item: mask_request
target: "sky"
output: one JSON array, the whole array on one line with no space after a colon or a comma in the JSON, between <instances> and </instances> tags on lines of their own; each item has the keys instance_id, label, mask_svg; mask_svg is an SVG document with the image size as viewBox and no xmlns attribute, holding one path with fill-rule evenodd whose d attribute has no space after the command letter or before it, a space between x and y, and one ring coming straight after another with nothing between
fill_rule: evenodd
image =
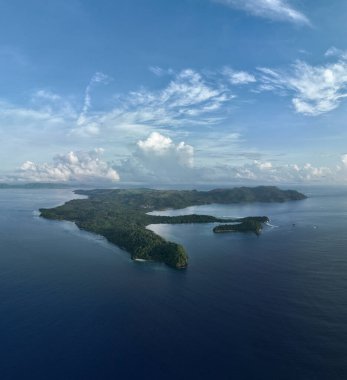
<instances>
[{"instance_id":1,"label":"sky","mask_svg":"<svg viewBox=\"0 0 347 380\"><path fill-rule=\"evenodd\" d=\"M343 0L128 0L49 0L0 0L0 182L63 182L119 185L128 183L151 184L277 184L292 183L347 184L347 58L346 27L347 2Z\"/></svg>"}]
</instances>

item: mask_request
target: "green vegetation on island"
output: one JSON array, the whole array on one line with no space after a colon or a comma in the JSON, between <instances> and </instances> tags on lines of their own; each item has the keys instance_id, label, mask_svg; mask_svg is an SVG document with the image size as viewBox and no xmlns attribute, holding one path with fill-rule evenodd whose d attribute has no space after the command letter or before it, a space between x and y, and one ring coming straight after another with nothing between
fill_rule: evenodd
<instances>
[{"instance_id":1,"label":"green vegetation on island","mask_svg":"<svg viewBox=\"0 0 347 380\"><path fill-rule=\"evenodd\" d=\"M234 232L253 232L257 235L260 235L262 228L263 223L269 222L269 218L265 216L261 217L247 217L240 220L240 223L232 224L225 224L219 225L213 228L213 232L217 233Z\"/></svg>"},{"instance_id":2,"label":"green vegetation on island","mask_svg":"<svg viewBox=\"0 0 347 380\"><path fill-rule=\"evenodd\" d=\"M265 217L252 217L237 219L218 218L207 215L158 216L147 214L151 211L170 208L177 209L195 205L218 203L265 202L281 202L289 200L298 200L306 198L304 195L292 190L283 191L275 187L267 187L263 186L252 188L219 189L208 191L202 191L154 190L150 189L80 190L75 193L88 196L88 198L71 200L63 205L52 209L40 209L41 216L48 219L73 221L81 229L102 235L109 241L128 251L133 259L152 260L162 262L174 268L185 268L188 263L188 257L182 245L167 241L145 227L151 224L217 223L225 223L238 222L242 224L254 221Z\"/></svg>"}]
</instances>

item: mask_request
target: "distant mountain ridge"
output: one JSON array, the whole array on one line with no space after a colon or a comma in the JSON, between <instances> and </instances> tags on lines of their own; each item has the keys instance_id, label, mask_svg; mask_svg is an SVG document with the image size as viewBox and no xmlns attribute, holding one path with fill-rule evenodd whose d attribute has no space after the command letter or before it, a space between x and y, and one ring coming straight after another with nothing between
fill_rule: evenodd
<instances>
[{"instance_id":1,"label":"distant mountain ridge","mask_svg":"<svg viewBox=\"0 0 347 380\"><path fill-rule=\"evenodd\" d=\"M305 195L295 190L282 190L275 186L258 186L256 187L239 187L228 189L214 189L209 191L187 190L158 190L143 188L145 189L107 189L85 190L76 190L75 193L89 196L90 199L96 198L105 200L109 199L131 207L146 207L147 209L154 210L169 208L182 208L197 205L216 203L224 204L237 203L266 202L282 202L294 200L302 200L307 198Z\"/></svg>"},{"instance_id":2,"label":"distant mountain ridge","mask_svg":"<svg viewBox=\"0 0 347 380\"><path fill-rule=\"evenodd\" d=\"M44 183L39 182L35 183L28 183L18 184L0 183L0 189L58 189L70 188L74 188L78 187L75 185L64 183Z\"/></svg>"}]
</instances>

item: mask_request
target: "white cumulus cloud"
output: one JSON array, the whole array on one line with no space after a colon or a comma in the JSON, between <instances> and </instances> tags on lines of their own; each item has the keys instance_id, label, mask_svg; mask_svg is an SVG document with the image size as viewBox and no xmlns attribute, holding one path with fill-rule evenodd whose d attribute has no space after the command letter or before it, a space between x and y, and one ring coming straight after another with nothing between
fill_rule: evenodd
<instances>
[{"instance_id":1,"label":"white cumulus cloud","mask_svg":"<svg viewBox=\"0 0 347 380\"><path fill-rule=\"evenodd\" d=\"M29 161L24 162L21 167L18 174L19 179L23 181L42 182L111 182L119 180L119 176L116 170L112 168L109 164L100 158L104 150L99 148L86 152L71 152L61 155L55 156L52 163L45 163L39 164Z\"/></svg>"},{"instance_id":2,"label":"white cumulus cloud","mask_svg":"<svg viewBox=\"0 0 347 380\"><path fill-rule=\"evenodd\" d=\"M123 161L121 165L118 169L122 176L129 179L146 180L154 180L158 182L172 182L186 180L193 173L194 161L194 148L190 145L183 142L175 143L172 139L157 132L152 132L147 139L139 140L133 153L128 159Z\"/></svg>"},{"instance_id":3,"label":"white cumulus cloud","mask_svg":"<svg viewBox=\"0 0 347 380\"><path fill-rule=\"evenodd\" d=\"M161 134L157 132L152 132L149 137L145 140L141 140L137 142L138 150L142 158L147 157L158 157L159 161L163 159L172 161L183 167L192 167L193 165L194 151L193 147L183 142L178 143L177 145L168 137L166 137ZM159 164L163 164L162 160Z\"/></svg>"},{"instance_id":4,"label":"white cumulus cloud","mask_svg":"<svg viewBox=\"0 0 347 380\"><path fill-rule=\"evenodd\" d=\"M125 181L131 181L149 183L188 183L192 184L203 183L306 183L346 182L347 178L347 153L341 156L344 170L337 165L331 167L321 166L316 166L308 162L304 164L286 163L281 163L263 159L247 159L244 155L239 159L235 154L224 155L224 159L208 164L194 163L195 153L194 147L183 142L175 142L170 138L154 131L145 139L138 141L132 155L118 166L117 170ZM239 164L240 160L244 162Z\"/></svg>"}]
</instances>

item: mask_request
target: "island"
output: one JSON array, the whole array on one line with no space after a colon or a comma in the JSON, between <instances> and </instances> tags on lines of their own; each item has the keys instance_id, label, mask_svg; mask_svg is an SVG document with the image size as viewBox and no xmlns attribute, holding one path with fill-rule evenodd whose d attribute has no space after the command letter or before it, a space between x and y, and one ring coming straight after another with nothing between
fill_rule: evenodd
<instances>
[{"instance_id":1,"label":"island","mask_svg":"<svg viewBox=\"0 0 347 380\"><path fill-rule=\"evenodd\" d=\"M230 189L216 189L208 191L186 190L121 189L76 190L75 194L86 195L87 199L76 199L66 202L64 205L49 209L40 209L40 215L46 219L72 221L81 229L104 236L107 240L130 253L133 260L149 260L162 262L176 269L186 268L188 264L188 256L183 246L166 240L145 227L151 224L220 223L240 223L224 226L218 226L220 230L231 231L260 231L258 223L262 223L268 217L226 218L218 218L208 215L157 216L148 213L152 211L167 209L179 209L191 206L217 203L222 204L260 202L276 202L295 201L305 199L305 195L293 190L282 190L273 186L260 186L256 187L242 187Z\"/></svg>"},{"instance_id":2,"label":"island","mask_svg":"<svg viewBox=\"0 0 347 380\"><path fill-rule=\"evenodd\" d=\"M54 189L62 189L75 188L77 187L72 184L62 183L51 182L47 183L43 182L25 183L6 183L0 182L0 190L14 189L23 190L27 190Z\"/></svg>"},{"instance_id":3,"label":"island","mask_svg":"<svg viewBox=\"0 0 347 380\"><path fill-rule=\"evenodd\" d=\"M238 223L230 224L222 224L217 226L213 228L213 232L217 233L234 232L253 232L259 236L263 227L263 223L269 222L269 218L265 216L259 217L247 217L237 220Z\"/></svg>"}]
</instances>

